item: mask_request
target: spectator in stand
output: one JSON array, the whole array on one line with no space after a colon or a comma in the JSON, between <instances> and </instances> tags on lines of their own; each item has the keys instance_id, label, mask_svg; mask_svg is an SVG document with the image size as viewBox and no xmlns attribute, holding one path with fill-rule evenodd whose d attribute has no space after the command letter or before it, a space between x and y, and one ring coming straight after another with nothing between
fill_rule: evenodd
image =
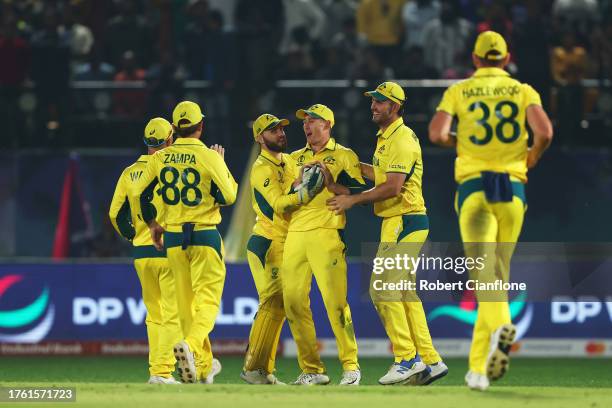
<instances>
[{"instance_id":1,"label":"spectator in stand","mask_svg":"<svg viewBox=\"0 0 612 408\"><path fill-rule=\"evenodd\" d=\"M114 113L122 117L132 119L141 119L146 111L146 91L142 89L121 89L114 92ZM139 68L136 57L133 51L127 49L124 53L121 63L121 70L115 76L114 81L119 83L133 81L144 81L146 73L144 69Z\"/></svg>"},{"instance_id":2,"label":"spectator in stand","mask_svg":"<svg viewBox=\"0 0 612 408\"><path fill-rule=\"evenodd\" d=\"M21 87L26 79L30 64L30 48L26 40L20 37L18 32L16 16L11 13L6 13L1 16L0 31L0 75L0 122L4 124L4 132L9 138L7 147L18 147L21 131L23 124L23 118L17 102L21 93Z\"/></svg>"},{"instance_id":3,"label":"spectator in stand","mask_svg":"<svg viewBox=\"0 0 612 408\"><path fill-rule=\"evenodd\" d=\"M324 28L326 20L323 12L313 0L283 0L285 13L284 30L283 38L280 45L280 54L285 56L290 48L294 48L295 44L295 33L297 29L305 31L302 35L307 37L311 43L316 43L320 38ZM297 44L301 46L304 44Z\"/></svg>"},{"instance_id":4,"label":"spectator in stand","mask_svg":"<svg viewBox=\"0 0 612 408\"><path fill-rule=\"evenodd\" d=\"M440 0L441 5L439 17L426 24L423 30L423 45L425 64L432 67L443 76L447 77L446 70L456 70L458 62L464 60L469 62L468 54L472 41L474 30L472 24L463 18L459 17L460 13L458 0Z\"/></svg>"},{"instance_id":5,"label":"spectator in stand","mask_svg":"<svg viewBox=\"0 0 612 408\"><path fill-rule=\"evenodd\" d=\"M407 50L415 46L419 47L423 47L423 29L428 22L438 17L440 9L440 3L436 0L415 0L407 2L403 7L402 14L403 25L405 30L404 47Z\"/></svg>"},{"instance_id":6,"label":"spectator in stand","mask_svg":"<svg viewBox=\"0 0 612 408\"><path fill-rule=\"evenodd\" d=\"M49 138L54 138L63 120L70 101L68 97L70 70L70 45L67 38L59 35L58 30L59 24L57 10L52 7L46 7L43 13L43 27L33 33L31 41L32 47L31 79L35 82L38 99L37 109L39 117L44 124Z\"/></svg>"},{"instance_id":7,"label":"spectator in stand","mask_svg":"<svg viewBox=\"0 0 612 408\"><path fill-rule=\"evenodd\" d=\"M358 34L356 28L356 21L354 17L347 17L343 22L342 27L342 31L336 34L331 40L331 46L339 51L339 58L342 64L346 65L351 78L353 77L357 68L361 62L362 52L365 44Z\"/></svg>"},{"instance_id":8,"label":"spectator in stand","mask_svg":"<svg viewBox=\"0 0 612 408\"><path fill-rule=\"evenodd\" d=\"M599 10L597 0L555 0L553 4L552 10L554 18L559 22L561 29L565 31L570 30L574 31L579 36L583 37L589 32L593 24L599 21Z\"/></svg>"},{"instance_id":9,"label":"spectator in stand","mask_svg":"<svg viewBox=\"0 0 612 408\"><path fill-rule=\"evenodd\" d=\"M595 70L598 78L603 79L612 79L612 13L606 17L602 23L594 32L591 39L593 60L595 64Z\"/></svg>"},{"instance_id":10,"label":"spectator in stand","mask_svg":"<svg viewBox=\"0 0 612 408\"><path fill-rule=\"evenodd\" d=\"M526 0L525 4L526 10L526 20L514 30L513 41L515 53L514 58L517 65L517 78L523 82L528 83L534 87L541 97L544 108L548 110L550 99L551 73L550 68L549 44L551 39L551 32L550 23L547 19L542 11L540 0Z\"/></svg>"},{"instance_id":11,"label":"spectator in stand","mask_svg":"<svg viewBox=\"0 0 612 408\"><path fill-rule=\"evenodd\" d=\"M580 131L580 122L583 116L583 90L581 82L584 76L587 65L587 57L586 50L581 46L576 43L576 37L573 31L565 31L562 37L561 45L554 48L551 55L551 68L553 78L558 87L556 107L558 122L558 131L560 142L566 144L571 141L571 138L577 136Z\"/></svg>"},{"instance_id":12,"label":"spectator in stand","mask_svg":"<svg viewBox=\"0 0 612 408\"><path fill-rule=\"evenodd\" d=\"M360 35L362 35L370 46L372 51L376 53L381 61L389 66L394 67L396 62L395 60L399 53L398 51L403 31L401 16L402 10L405 0L361 0L357 14L357 29Z\"/></svg>"},{"instance_id":13,"label":"spectator in stand","mask_svg":"<svg viewBox=\"0 0 612 408\"><path fill-rule=\"evenodd\" d=\"M334 38L337 35L342 32L344 22L350 18L354 19L357 11L357 0L320 0L319 2L326 19L325 26L321 38L328 39Z\"/></svg>"},{"instance_id":14,"label":"spectator in stand","mask_svg":"<svg viewBox=\"0 0 612 408\"><path fill-rule=\"evenodd\" d=\"M28 42L19 35L17 24L16 16L12 14L4 14L1 19L0 30L0 62L0 82L1 90L5 91L10 88L16 88L21 86L25 80L29 69L31 56Z\"/></svg>"},{"instance_id":15,"label":"spectator in stand","mask_svg":"<svg viewBox=\"0 0 612 408\"><path fill-rule=\"evenodd\" d=\"M278 59L277 50L284 31L284 16L285 12L282 0L237 0L235 20L239 38L240 48L239 66L241 70L239 74L239 78L249 84L249 88L254 93L250 96L257 95L268 86L263 80L268 79L270 71L274 71Z\"/></svg>"},{"instance_id":16,"label":"spectator in stand","mask_svg":"<svg viewBox=\"0 0 612 408\"><path fill-rule=\"evenodd\" d=\"M135 0L123 0L115 2L119 9L119 14L111 19L108 23L105 37L107 53L107 59L112 65L119 66L126 51L131 50L138 50L139 54L139 64L147 65L152 59L150 55L151 50L155 49L153 39L144 17L138 15Z\"/></svg>"},{"instance_id":17,"label":"spectator in stand","mask_svg":"<svg viewBox=\"0 0 612 408\"><path fill-rule=\"evenodd\" d=\"M180 52L183 57L189 77L193 79L204 79L206 76L207 54L204 45L207 41L207 36L209 13L209 7L206 1L199 0L190 4L187 8L189 20L184 30L184 37L180 44Z\"/></svg>"},{"instance_id":18,"label":"spectator in stand","mask_svg":"<svg viewBox=\"0 0 612 408\"><path fill-rule=\"evenodd\" d=\"M72 65L76 67L76 63L84 61L90 52L94 42L94 38L90 29L77 21L75 6L69 5L64 6L63 20L62 24L58 28L60 36L64 37L69 44L71 51L74 64Z\"/></svg>"}]
</instances>

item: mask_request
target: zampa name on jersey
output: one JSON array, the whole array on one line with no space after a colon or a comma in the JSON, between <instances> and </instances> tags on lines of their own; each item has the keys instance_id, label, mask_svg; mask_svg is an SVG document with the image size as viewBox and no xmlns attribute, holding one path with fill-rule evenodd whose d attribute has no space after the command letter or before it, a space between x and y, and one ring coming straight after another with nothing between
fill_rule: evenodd
<instances>
[{"instance_id":1,"label":"zampa name on jersey","mask_svg":"<svg viewBox=\"0 0 612 408\"><path fill-rule=\"evenodd\" d=\"M196 164L195 155L187 153L164 153L164 163L167 164L173 163L178 164Z\"/></svg>"}]
</instances>

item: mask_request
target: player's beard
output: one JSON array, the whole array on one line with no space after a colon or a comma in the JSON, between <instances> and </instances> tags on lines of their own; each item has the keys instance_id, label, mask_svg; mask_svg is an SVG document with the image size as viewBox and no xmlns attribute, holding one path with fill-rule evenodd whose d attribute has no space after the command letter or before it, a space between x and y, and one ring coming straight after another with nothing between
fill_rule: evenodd
<instances>
[{"instance_id":1,"label":"player's beard","mask_svg":"<svg viewBox=\"0 0 612 408\"><path fill-rule=\"evenodd\" d=\"M279 142L275 142L264 139L264 143L267 149L273 152L277 153L281 153L285 151L287 146L286 139L285 139L284 143L283 141Z\"/></svg>"}]
</instances>

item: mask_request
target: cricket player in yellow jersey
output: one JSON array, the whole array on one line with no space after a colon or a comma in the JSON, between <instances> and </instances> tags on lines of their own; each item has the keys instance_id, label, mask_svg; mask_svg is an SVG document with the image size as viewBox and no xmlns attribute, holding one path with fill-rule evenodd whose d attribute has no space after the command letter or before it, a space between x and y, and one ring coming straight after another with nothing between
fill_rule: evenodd
<instances>
[{"instance_id":1,"label":"cricket player in yellow jersey","mask_svg":"<svg viewBox=\"0 0 612 408\"><path fill-rule=\"evenodd\" d=\"M138 195L145 190L140 199L144 221L149 224L154 244L159 249L166 248L168 261L175 277L178 312L185 338L173 347L182 381L188 383L201 382L210 383L221 368L219 362L213 358L208 339L218 313L225 277L224 250L222 240L215 226L221 221L220 206L232 204L236 200L237 186L220 153L207 147L200 139L203 129L203 117L199 105L186 100L175 107L172 116L176 139L173 145L153 155L144 170L140 180ZM156 188L159 192L165 207L163 219L166 229L162 228L144 206L146 193L145 188Z\"/></svg>"},{"instance_id":2,"label":"cricket player in yellow jersey","mask_svg":"<svg viewBox=\"0 0 612 408\"><path fill-rule=\"evenodd\" d=\"M528 169L535 166L552 139L552 125L541 105L540 96L533 88L510 77L504 69L510 57L504 38L496 32L489 31L479 34L475 44L472 59L477 69L471 78L455 84L446 90L429 127L429 137L432 142L447 147L456 147L455 178L458 184L455 203L462 238L467 256L478 255L493 244L495 251L488 251L486 274L478 275L481 280L496 277L508 281L510 260L521 231L526 207L525 186ZM517 330L512 324L506 293L497 294L497 298L485 300L486 294L477 292L478 314L474 329L466 383L471 389L484 390L489 387L489 381L501 378L509 367L509 352ZM528 148L527 122L533 132L533 146ZM453 116L458 119L456 136L450 133Z\"/></svg>"},{"instance_id":3,"label":"cricket player in yellow jersey","mask_svg":"<svg viewBox=\"0 0 612 408\"><path fill-rule=\"evenodd\" d=\"M263 114L257 118L253 124L253 136L262 149L251 170L250 180L253 208L257 216L255 225L247 246L247 258L259 296L259 307L253 323L241 378L252 384L283 384L274 376L276 351L285 315L282 287L282 268L283 252L290 213L301 205L306 203L323 188L322 179L318 187L304 184L294 193L290 193L295 178L295 166L291 157L284 153L288 142L283 128L289 124L288 119L280 119L270 114Z\"/></svg>"},{"instance_id":4,"label":"cricket player in yellow jersey","mask_svg":"<svg viewBox=\"0 0 612 408\"><path fill-rule=\"evenodd\" d=\"M404 124L402 116L405 94L402 88L394 82L383 82L373 91L364 93L371 98L372 120L379 126L376 148L372 165L362 163L361 168L365 177L375 182L375 187L360 194L348 196L342 195L328 200L328 206L335 211L344 211L356 204L373 203L375 215L383 218L381 230L381 249L391 243L408 243L401 246L390 246L409 252L411 257L417 257L429 233L429 223L421 190L423 167L420 144L414 132ZM415 292L410 299L394 299L385 301L383 297L371 291L374 304L392 344L395 361L387 373L378 380L382 385L401 384L427 385L447 374L449 370L433 346L422 304ZM416 275L409 275L414 280Z\"/></svg>"},{"instance_id":5,"label":"cricket player in yellow jersey","mask_svg":"<svg viewBox=\"0 0 612 408\"><path fill-rule=\"evenodd\" d=\"M179 324L175 292L174 278L167 261L165 251L157 251L154 246L147 226L138 210L141 205L135 201L135 195L130 193L134 188L152 154L172 144L173 126L163 118L154 118L146 124L144 142L147 147L147 155L141 155L135 163L124 169L117 183L110 207L109 216L112 223L117 232L133 244L134 266L141 283L143 300L147 310L146 324L149 347L149 384L180 384L172 376L175 364L172 347L181 337L181 329ZM162 216L163 206L160 196L149 190L147 194L146 201L152 212L158 216Z\"/></svg>"},{"instance_id":6,"label":"cricket player in yellow jersey","mask_svg":"<svg viewBox=\"0 0 612 408\"><path fill-rule=\"evenodd\" d=\"M343 370L340 385L358 385L361 377L357 356L357 346L350 309L347 300L347 267L345 257L346 247L343 238L346 217L344 213L336 214L327 208L326 200L336 195L362 191L364 187L357 156L353 151L338 144L330 134L335 122L333 112L326 105L316 104L306 109L297 110L296 116L303 121L303 128L307 141L307 146L292 153L296 171L305 166L321 167L325 176L326 188L308 203L301 206L292 213L285 244L282 271L282 287L286 313L298 350L298 361L302 372L294 383L303 385L326 384L330 381L319 355L315 330L310 307L309 295L313 273L320 289L332 329L334 333Z\"/></svg>"}]
</instances>

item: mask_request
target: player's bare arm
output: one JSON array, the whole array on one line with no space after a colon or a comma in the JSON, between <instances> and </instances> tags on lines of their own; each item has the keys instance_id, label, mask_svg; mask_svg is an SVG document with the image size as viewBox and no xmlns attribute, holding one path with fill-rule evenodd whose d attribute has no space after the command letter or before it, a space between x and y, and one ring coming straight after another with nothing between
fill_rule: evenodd
<instances>
[{"instance_id":1,"label":"player's bare arm","mask_svg":"<svg viewBox=\"0 0 612 408\"><path fill-rule=\"evenodd\" d=\"M331 210L336 212L337 214L349 209L357 204L371 203L385 200L399 195L406 178L406 173L387 173L387 180L383 183L371 189L359 194L349 195L339 195L328 200L327 199L328 208Z\"/></svg>"},{"instance_id":2,"label":"player's bare arm","mask_svg":"<svg viewBox=\"0 0 612 408\"><path fill-rule=\"evenodd\" d=\"M375 177L374 174L374 170L372 165L367 163L360 162L360 170L362 174L363 177L369 180L374 181Z\"/></svg>"},{"instance_id":3,"label":"player's bare arm","mask_svg":"<svg viewBox=\"0 0 612 408\"><path fill-rule=\"evenodd\" d=\"M533 132L534 138L533 146L529 150L527 161L527 165L529 169L535 167L544 152L551 144L553 136L553 129L552 124L548 116L542 107L538 105L531 105L526 109L527 121Z\"/></svg>"},{"instance_id":4,"label":"player's bare arm","mask_svg":"<svg viewBox=\"0 0 612 408\"><path fill-rule=\"evenodd\" d=\"M453 136L451 132L452 117L449 113L442 111L437 111L433 117L429 125L429 138L432 143L445 147L456 147L456 137Z\"/></svg>"}]
</instances>

